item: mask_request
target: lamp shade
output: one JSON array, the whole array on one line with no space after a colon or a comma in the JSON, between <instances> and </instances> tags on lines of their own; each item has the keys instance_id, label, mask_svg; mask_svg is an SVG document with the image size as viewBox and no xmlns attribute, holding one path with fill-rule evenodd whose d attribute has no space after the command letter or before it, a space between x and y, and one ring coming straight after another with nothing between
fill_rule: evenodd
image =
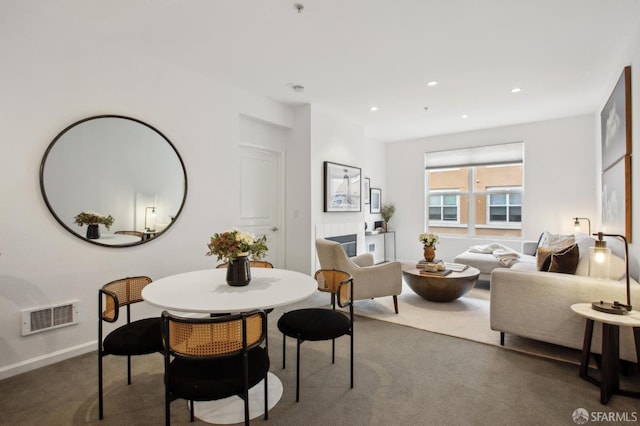
<instances>
[{"instance_id":1,"label":"lamp shade","mask_svg":"<svg viewBox=\"0 0 640 426\"><path fill-rule=\"evenodd\" d=\"M606 247L598 247L596 243L596 247L589 247L589 276L594 278L603 279L609 278L610 274L611 249Z\"/></svg>"}]
</instances>

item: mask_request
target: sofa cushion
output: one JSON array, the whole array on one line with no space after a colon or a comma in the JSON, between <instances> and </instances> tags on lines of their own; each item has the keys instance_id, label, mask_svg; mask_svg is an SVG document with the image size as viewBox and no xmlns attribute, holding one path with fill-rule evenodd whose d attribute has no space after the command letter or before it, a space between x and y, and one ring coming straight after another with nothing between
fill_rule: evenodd
<instances>
[{"instance_id":1,"label":"sofa cushion","mask_svg":"<svg viewBox=\"0 0 640 426\"><path fill-rule=\"evenodd\" d=\"M575 236L575 241L578 246L580 259L577 266L576 270L575 275L585 276L589 276L589 247L595 246L595 239L587 234L582 233Z\"/></svg>"},{"instance_id":2,"label":"sofa cushion","mask_svg":"<svg viewBox=\"0 0 640 426\"><path fill-rule=\"evenodd\" d=\"M625 260L615 255L611 255L610 259L609 278L615 280L620 280L625 277L626 271L626 265Z\"/></svg>"},{"instance_id":3,"label":"sofa cushion","mask_svg":"<svg viewBox=\"0 0 640 426\"><path fill-rule=\"evenodd\" d=\"M537 264L537 269L541 271L547 271L549 266L550 257L556 250L546 247L538 247L536 256ZM545 267L545 262L546 264L546 270Z\"/></svg>"},{"instance_id":4,"label":"sofa cushion","mask_svg":"<svg viewBox=\"0 0 640 426\"><path fill-rule=\"evenodd\" d=\"M545 231L540 238L538 245L539 249L541 247L549 248L557 250L563 249L575 243L575 235L552 234L546 231Z\"/></svg>"},{"instance_id":5,"label":"sofa cushion","mask_svg":"<svg viewBox=\"0 0 640 426\"><path fill-rule=\"evenodd\" d=\"M579 259L579 250L577 244L572 244L572 245L564 249L550 255L550 264L547 272L555 272L569 274L574 274L578 265Z\"/></svg>"}]
</instances>

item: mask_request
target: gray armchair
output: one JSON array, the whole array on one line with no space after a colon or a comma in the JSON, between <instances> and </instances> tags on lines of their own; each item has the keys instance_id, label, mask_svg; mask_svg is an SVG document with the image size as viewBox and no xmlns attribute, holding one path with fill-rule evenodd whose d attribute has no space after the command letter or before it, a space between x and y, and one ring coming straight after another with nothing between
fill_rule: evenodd
<instances>
[{"instance_id":1,"label":"gray armchair","mask_svg":"<svg viewBox=\"0 0 640 426\"><path fill-rule=\"evenodd\" d=\"M317 255L322 269L334 269L343 271L351 275L354 281L354 300L359 300L387 296L393 296L395 312L398 313L397 295L402 292L402 267L400 262L389 262L378 265L374 265L373 255L369 253L349 258L340 244L336 242L320 238L316 242Z\"/></svg>"}]
</instances>

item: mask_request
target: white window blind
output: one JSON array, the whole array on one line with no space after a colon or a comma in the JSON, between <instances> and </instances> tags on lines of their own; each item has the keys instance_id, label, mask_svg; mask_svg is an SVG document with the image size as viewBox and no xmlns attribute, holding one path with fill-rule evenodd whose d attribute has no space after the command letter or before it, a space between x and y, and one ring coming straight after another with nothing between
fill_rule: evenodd
<instances>
[{"instance_id":1,"label":"white window blind","mask_svg":"<svg viewBox=\"0 0 640 426\"><path fill-rule=\"evenodd\" d=\"M432 152L425 153L425 168L430 170L448 168L464 167L506 164L522 163L524 155L523 148L523 142L515 142L505 144L482 146L461 149Z\"/></svg>"}]
</instances>

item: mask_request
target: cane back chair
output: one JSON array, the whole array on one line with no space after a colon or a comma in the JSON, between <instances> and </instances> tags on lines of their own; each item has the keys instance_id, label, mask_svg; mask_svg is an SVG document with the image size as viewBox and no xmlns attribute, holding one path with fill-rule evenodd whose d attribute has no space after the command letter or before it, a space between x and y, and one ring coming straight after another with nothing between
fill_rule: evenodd
<instances>
[{"instance_id":1,"label":"cane back chair","mask_svg":"<svg viewBox=\"0 0 640 426\"><path fill-rule=\"evenodd\" d=\"M332 303L332 309L316 308L299 309L290 311L282 315L278 321L278 328L283 334L283 370L286 366L286 336L295 338L297 343L296 362L296 403L299 399L300 353L300 346L305 341L313 341L332 340L332 364L335 363L335 339L344 335L350 335L350 387L353 388L354 377L353 372L354 359L353 354L354 337L353 328L353 278L347 273L342 271L321 269L316 272L315 278L318 282L319 290L332 293L332 301L336 301L341 308L348 307L348 315L335 309L335 303Z\"/></svg>"},{"instance_id":2,"label":"cane back chair","mask_svg":"<svg viewBox=\"0 0 640 426\"><path fill-rule=\"evenodd\" d=\"M99 418L103 419L103 358L108 355L127 356L127 382L131 385L131 356L148 354L156 352L161 353L163 349L160 316L132 321L131 310L131 305L143 301L141 294L143 288L152 282L151 278L144 276L137 276L117 280L107 283L99 290L98 299L98 313L99 317L98 338L99 402ZM103 323L117 323L120 318L120 309L126 307L126 322L104 336Z\"/></svg>"},{"instance_id":3,"label":"cane back chair","mask_svg":"<svg viewBox=\"0 0 640 426\"><path fill-rule=\"evenodd\" d=\"M268 392L267 375L270 365L267 346L265 340L267 323L265 311L256 310L251 312L218 317L198 318L174 316L166 311L162 312L162 329L165 358L165 408L166 424L170 426L170 405L172 401L180 398L189 400L190 406L191 421L194 421L194 401L207 401L220 399L235 395L244 399L244 410L245 424L249 426L249 389L264 379L264 420L268 419Z\"/></svg>"}]
</instances>

